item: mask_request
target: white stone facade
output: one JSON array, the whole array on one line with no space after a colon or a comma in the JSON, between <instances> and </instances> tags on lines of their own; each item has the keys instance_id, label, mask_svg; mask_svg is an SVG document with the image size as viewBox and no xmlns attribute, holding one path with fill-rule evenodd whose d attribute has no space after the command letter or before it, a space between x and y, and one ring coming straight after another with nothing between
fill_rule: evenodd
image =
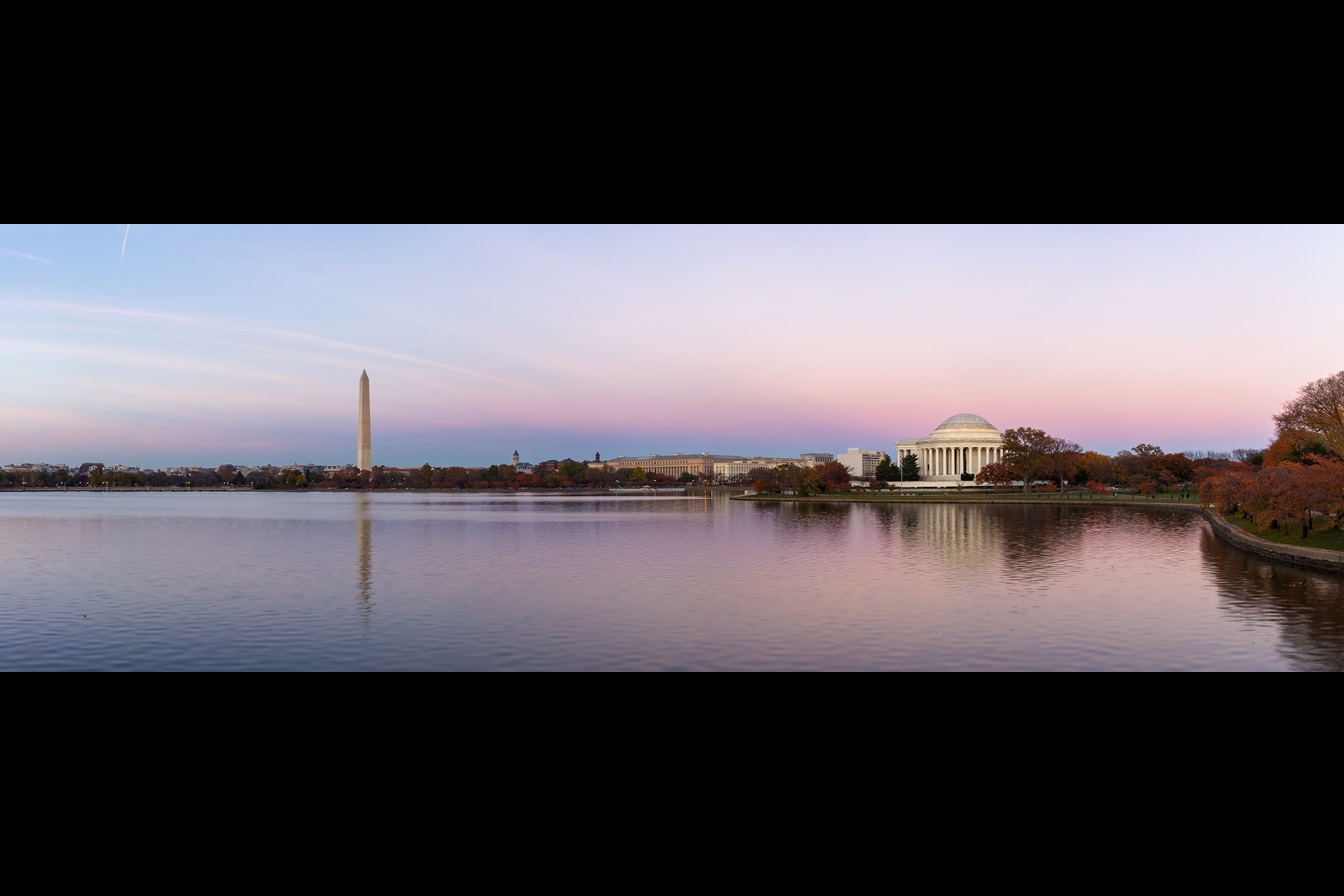
<instances>
[{"instance_id":1,"label":"white stone facade","mask_svg":"<svg viewBox=\"0 0 1344 896\"><path fill-rule=\"evenodd\" d=\"M839 457L838 461L848 468L850 472L856 479L869 480L875 476L877 468L884 456L883 452L860 448L854 448Z\"/></svg>"},{"instance_id":2,"label":"white stone facade","mask_svg":"<svg viewBox=\"0 0 1344 896\"><path fill-rule=\"evenodd\" d=\"M717 460L713 466L715 481L720 482L727 482L748 476L755 469L765 469L772 470L785 465L792 464L802 466L813 466L805 461L801 462L797 459L755 457Z\"/></svg>"},{"instance_id":3,"label":"white stone facade","mask_svg":"<svg viewBox=\"0 0 1344 896\"><path fill-rule=\"evenodd\" d=\"M892 462L899 463L908 455L914 454L918 459L922 481L949 482L961 481L962 473L976 475L987 465L1003 462L1003 438L999 431L984 418L971 414L961 414L948 419L927 438L906 440L896 443L897 453Z\"/></svg>"}]
</instances>

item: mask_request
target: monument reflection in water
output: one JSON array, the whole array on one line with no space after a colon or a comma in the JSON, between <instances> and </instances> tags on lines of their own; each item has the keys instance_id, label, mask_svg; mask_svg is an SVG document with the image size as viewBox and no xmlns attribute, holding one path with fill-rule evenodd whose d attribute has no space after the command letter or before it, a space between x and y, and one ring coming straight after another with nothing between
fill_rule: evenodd
<instances>
[{"instance_id":1,"label":"monument reflection in water","mask_svg":"<svg viewBox=\"0 0 1344 896\"><path fill-rule=\"evenodd\" d=\"M359 606L367 622L373 604L373 585L372 500L366 495L360 495L355 504L356 510L359 567L358 584Z\"/></svg>"},{"instance_id":2,"label":"monument reflection in water","mask_svg":"<svg viewBox=\"0 0 1344 896\"><path fill-rule=\"evenodd\" d=\"M0 494L0 670L474 670L495 671L645 670L844 671L1341 670L1344 666L1344 580L1254 558L1217 541L1202 518L1188 512L1088 506L824 505L736 502L724 499L349 493L138 494Z\"/></svg>"}]
</instances>

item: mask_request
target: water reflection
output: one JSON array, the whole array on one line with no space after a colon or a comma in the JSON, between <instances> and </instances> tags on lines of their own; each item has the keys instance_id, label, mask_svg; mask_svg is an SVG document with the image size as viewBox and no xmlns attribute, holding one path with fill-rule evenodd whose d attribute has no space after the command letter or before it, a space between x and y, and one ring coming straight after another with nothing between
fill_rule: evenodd
<instances>
[{"instance_id":1,"label":"water reflection","mask_svg":"<svg viewBox=\"0 0 1344 896\"><path fill-rule=\"evenodd\" d=\"M243 495L138 495L0 500L0 543L6 547L0 586L0 670L178 669L405 670L865 670L994 671L1017 670L1344 671L1344 579L1267 562L1222 544L1198 515L1153 509L1004 505L808 505L695 498L512 497L258 493ZM248 558L200 575L202 555ZM333 558L335 562L298 563L295 558ZM74 550L82 563L60 562Z\"/></svg>"},{"instance_id":2,"label":"water reflection","mask_svg":"<svg viewBox=\"0 0 1344 896\"><path fill-rule=\"evenodd\" d=\"M1280 653L1301 671L1344 671L1344 579L1270 560L1230 547L1207 528L1201 537L1202 564L1215 582L1223 611L1245 623L1269 627L1278 632Z\"/></svg>"},{"instance_id":3,"label":"water reflection","mask_svg":"<svg viewBox=\"0 0 1344 896\"><path fill-rule=\"evenodd\" d=\"M848 504L840 505L781 502L766 504L752 504L757 511L771 517L783 532L830 539L835 539L845 533L854 507Z\"/></svg>"},{"instance_id":4,"label":"water reflection","mask_svg":"<svg viewBox=\"0 0 1344 896\"><path fill-rule=\"evenodd\" d=\"M944 561L953 561L965 570L993 565L1005 550L1003 523L992 514L970 513L962 506L941 504L906 508L915 512L904 520L900 530L909 550L929 550Z\"/></svg>"},{"instance_id":5,"label":"water reflection","mask_svg":"<svg viewBox=\"0 0 1344 896\"><path fill-rule=\"evenodd\" d=\"M848 544L876 546L905 562L930 566L935 560L942 569L963 577L973 572L993 575L1018 584L1042 587L1058 576L1072 574L1085 564L1115 555L1121 544L1116 535L1134 528L1150 537L1165 537L1187 531L1194 521L1187 515L1150 514L1112 508L1070 507L1057 504L822 504L758 502L750 505L758 515L770 518L779 533L806 536L814 546Z\"/></svg>"},{"instance_id":6,"label":"water reflection","mask_svg":"<svg viewBox=\"0 0 1344 896\"><path fill-rule=\"evenodd\" d=\"M986 516L1002 537L1003 574L1011 581L1029 583L1036 587L1044 587L1056 577L1081 567L1083 547L1092 524L1098 521L1091 509L1075 509L1057 505L1041 506L1000 505L992 507Z\"/></svg>"},{"instance_id":7,"label":"water reflection","mask_svg":"<svg viewBox=\"0 0 1344 896\"><path fill-rule=\"evenodd\" d=\"M366 495L360 495L355 506L358 550L358 581L357 586L359 611L367 629L373 606L373 580L372 511L372 499Z\"/></svg>"}]
</instances>

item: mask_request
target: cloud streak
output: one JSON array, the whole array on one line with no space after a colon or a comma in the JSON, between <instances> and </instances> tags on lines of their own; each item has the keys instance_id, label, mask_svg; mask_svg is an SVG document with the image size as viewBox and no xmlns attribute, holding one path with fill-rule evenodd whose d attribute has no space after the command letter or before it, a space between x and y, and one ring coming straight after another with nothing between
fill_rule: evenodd
<instances>
[{"instance_id":1,"label":"cloud streak","mask_svg":"<svg viewBox=\"0 0 1344 896\"><path fill-rule=\"evenodd\" d=\"M495 375L405 353L333 339L318 335L279 328L261 327L195 315L187 315L130 308L120 308L63 303L42 303L27 301L0 301L0 308L22 309L52 316L78 315L83 316L98 316L159 323L178 328L189 328L214 332L225 331L275 338L283 341L305 343L349 353L355 358L376 357L445 371L472 378L498 383L519 390L527 389L525 385ZM174 333L174 338L180 338L180 333Z\"/></svg>"},{"instance_id":2,"label":"cloud streak","mask_svg":"<svg viewBox=\"0 0 1344 896\"><path fill-rule=\"evenodd\" d=\"M16 258L27 261L52 266L56 263L50 260L14 250L0 248L0 255Z\"/></svg>"},{"instance_id":3,"label":"cloud streak","mask_svg":"<svg viewBox=\"0 0 1344 896\"><path fill-rule=\"evenodd\" d=\"M65 344L17 339L0 339L0 350L12 357L21 355L83 361L98 362L141 369L183 373L188 372L216 374L228 377L244 377L278 383L295 383L294 378L261 372L245 368L206 363L192 359L175 358L170 356L149 357L116 350L105 350Z\"/></svg>"}]
</instances>

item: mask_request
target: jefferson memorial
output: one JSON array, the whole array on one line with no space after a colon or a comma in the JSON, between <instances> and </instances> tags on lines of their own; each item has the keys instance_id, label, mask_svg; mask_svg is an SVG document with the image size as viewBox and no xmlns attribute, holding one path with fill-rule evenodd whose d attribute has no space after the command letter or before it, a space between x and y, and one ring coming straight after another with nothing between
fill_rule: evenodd
<instances>
[{"instance_id":1,"label":"jefferson memorial","mask_svg":"<svg viewBox=\"0 0 1344 896\"><path fill-rule=\"evenodd\" d=\"M898 462L910 455L917 456L922 482L960 482L963 473L975 475L986 465L1003 462L1003 438L999 431L982 417L972 414L961 414L950 418L935 430L928 438L907 440L896 443Z\"/></svg>"}]
</instances>

